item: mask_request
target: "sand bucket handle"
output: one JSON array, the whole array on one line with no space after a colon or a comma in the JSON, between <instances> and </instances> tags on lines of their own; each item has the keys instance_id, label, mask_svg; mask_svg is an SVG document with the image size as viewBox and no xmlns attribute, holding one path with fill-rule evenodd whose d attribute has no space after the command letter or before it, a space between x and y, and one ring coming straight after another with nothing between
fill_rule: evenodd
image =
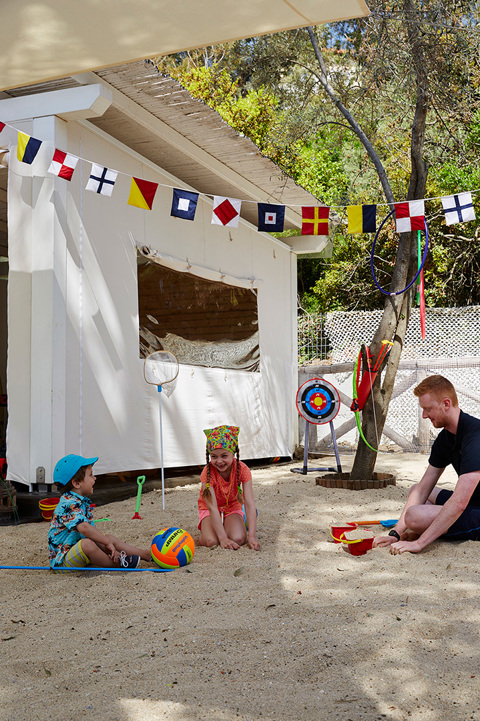
<instances>
[{"instance_id":1,"label":"sand bucket handle","mask_svg":"<svg viewBox=\"0 0 480 721\"><path fill-rule=\"evenodd\" d=\"M348 523L344 524L344 528L346 526L351 526L351 530L356 530L357 528L357 524L353 522L352 523ZM340 539L332 534L332 526L329 527L329 532L331 536L334 541L338 541Z\"/></svg>"},{"instance_id":2,"label":"sand bucket handle","mask_svg":"<svg viewBox=\"0 0 480 721\"><path fill-rule=\"evenodd\" d=\"M350 540L345 538L345 532L341 534L338 540L342 543L349 544L361 543L362 542L370 538L374 538L375 537L372 531L367 530L368 533L372 533L372 536L370 536L358 539L354 539Z\"/></svg>"}]
</instances>

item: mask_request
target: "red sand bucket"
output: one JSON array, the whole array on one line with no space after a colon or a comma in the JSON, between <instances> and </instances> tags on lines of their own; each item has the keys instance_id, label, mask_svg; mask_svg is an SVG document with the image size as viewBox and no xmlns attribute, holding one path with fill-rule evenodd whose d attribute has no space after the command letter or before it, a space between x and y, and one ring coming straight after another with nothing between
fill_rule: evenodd
<instances>
[{"instance_id":1,"label":"red sand bucket","mask_svg":"<svg viewBox=\"0 0 480 721\"><path fill-rule=\"evenodd\" d=\"M330 533L335 543L340 543L340 537L345 533L349 531L357 529L357 524L352 522L353 523L347 523L343 525L330 525Z\"/></svg>"},{"instance_id":2,"label":"red sand bucket","mask_svg":"<svg viewBox=\"0 0 480 721\"><path fill-rule=\"evenodd\" d=\"M39 507L41 511L42 516L44 520L50 520L52 517L55 508L59 502L60 498L52 497L48 498L39 501Z\"/></svg>"},{"instance_id":3,"label":"red sand bucket","mask_svg":"<svg viewBox=\"0 0 480 721\"><path fill-rule=\"evenodd\" d=\"M364 538L351 540L345 538L345 534L343 533L338 540L342 543L347 544L347 549L351 555L358 556L366 554L368 550L371 550L373 545L373 541L375 537L372 532L372 536Z\"/></svg>"}]
</instances>

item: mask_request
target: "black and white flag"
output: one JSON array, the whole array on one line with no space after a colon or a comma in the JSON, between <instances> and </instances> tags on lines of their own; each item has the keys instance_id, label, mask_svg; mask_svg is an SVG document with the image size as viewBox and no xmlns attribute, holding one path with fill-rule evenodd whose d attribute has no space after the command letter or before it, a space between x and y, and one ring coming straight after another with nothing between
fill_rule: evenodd
<instances>
[{"instance_id":1,"label":"black and white flag","mask_svg":"<svg viewBox=\"0 0 480 721\"><path fill-rule=\"evenodd\" d=\"M470 221L475 219L475 212L473 206L471 192L464 192L458 194L442 197L442 204L445 215L446 224L449 225Z\"/></svg>"},{"instance_id":2,"label":"black and white flag","mask_svg":"<svg viewBox=\"0 0 480 721\"><path fill-rule=\"evenodd\" d=\"M114 185L118 175L117 171L92 163L92 167L90 176L85 189L102 195L111 196L112 194Z\"/></svg>"}]
</instances>

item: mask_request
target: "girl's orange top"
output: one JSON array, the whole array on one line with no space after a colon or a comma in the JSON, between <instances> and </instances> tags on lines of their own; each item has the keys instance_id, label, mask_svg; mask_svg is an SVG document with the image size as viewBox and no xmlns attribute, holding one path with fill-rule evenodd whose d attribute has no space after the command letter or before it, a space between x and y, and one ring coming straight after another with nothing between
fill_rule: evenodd
<instances>
[{"instance_id":1,"label":"girl's orange top","mask_svg":"<svg viewBox=\"0 0 480 721\"><path fill-rule=\"evenodd\" d=\"M214 467L210 463L210 488L214 491L216 498L219 512L225 512L230 513L235 510L242 510L242 505L237 498L238 489L237 484L237 460L233 459L229 480L225 480ZM240 470L239 479L242 484L252 479L251 471L244 463L240 461ZM208 509L200 490L200 495L198 501L198 507L199 511ZM201 483L207 483L207 466L205 466L201 474Z\"/></svg>"}]
</instances>

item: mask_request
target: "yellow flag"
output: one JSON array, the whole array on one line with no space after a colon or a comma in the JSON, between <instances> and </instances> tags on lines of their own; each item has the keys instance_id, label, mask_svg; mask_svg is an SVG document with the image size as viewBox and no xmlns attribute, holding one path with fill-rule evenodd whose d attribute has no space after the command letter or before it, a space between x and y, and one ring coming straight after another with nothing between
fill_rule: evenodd
<instances>
[{"instance_id":1,"label":"yellow flag","mask_svg":"<svg viewBox=\"0 0 480 721\"><path fill-rule=\"evenodd\" d=\"M17 157L19 161L29 164L31 164L36 156L41 145L43 142L20 131L18 132L17 149Z\"/></svg>"},{"instance_id":2,"label":"yellow flag","mask_svg":"<svg viewBox=\"0 0 480 721\"><path fill-rule=\"evenodd\" d=\"M158 183L156 183L133 177L132 178L130 193L128 200L128 204L144 209L151 209L157 188L158 188Z\"/></svg>"},{"instance_id":3,"label":"yellow flag","mask_svg":"<svg viewBox=\"0 0 480 721\"><path fill-rule=\"evenodd\" d=\"M347 232L352 233L357 233L376 232L376 205L349 205L347 208L348 225Z\"/></svg>"}]
</instances>

